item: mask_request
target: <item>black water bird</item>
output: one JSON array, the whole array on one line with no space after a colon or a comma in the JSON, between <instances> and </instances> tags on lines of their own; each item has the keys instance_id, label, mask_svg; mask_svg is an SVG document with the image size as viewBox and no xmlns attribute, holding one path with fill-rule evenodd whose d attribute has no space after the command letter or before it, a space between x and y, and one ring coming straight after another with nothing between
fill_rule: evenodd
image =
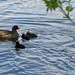
<instances>
[{"instance_id":1,"label":"black water bird","mask_svg":"<svg viewBox=\"0 0 75 75\"><path fill-rule=\"evenodd\" d=\"M16 25L15 24L12 28L12 31L6 30L0 30L0 38L10 38L10 39L14 38L18 38L19 34L18 35L17 29L20 30L22 30Z\"/></svg>"},{"instance_id":2,"label":"black water bird","mask_svg":"<svg viewBox=\"0 0 75 75\"><path fill-rule=\"evenodd\" d=\"M30 36L25 34L26 33L22 33L22 36L21 37L26 40L30 40L32 38Z\"/></svg>"},{"instance_id":3,"label":"black water bird","mask_svg":"<svg viewBox=\"0 0 75 75\"><path fill-rule=\"evenodd\" d=\"M28 35L32 38L37 38L37 35L28 31L27 29L26 31L26 35Z\"/></svg>"},{"instance_id":4,"label":"black water bird","mask_svg":"<svg viewBox=\"0 0 75 75\"><path fill-rule=\"evenodd\" d=\"M20 48L24 49L26 47L23 45L18 43L20 42L18 40L15 45L15 48Z\"/></svg>"}]
</instances>

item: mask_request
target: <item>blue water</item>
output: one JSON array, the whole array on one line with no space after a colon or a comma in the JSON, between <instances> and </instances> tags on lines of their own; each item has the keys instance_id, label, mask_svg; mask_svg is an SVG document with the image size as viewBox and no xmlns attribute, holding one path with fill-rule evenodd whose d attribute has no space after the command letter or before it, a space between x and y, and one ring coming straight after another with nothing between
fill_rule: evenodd
<instances>
[{"instance_id":1,"label":"blue water","mask_svg":"<svg viewBox=\"0 0 75 75\"><path fill-rule=\"evenodd\" d=\"M73 30L75 29L75 25L72 23L67 19L62 19L63 15L57 8L56 12L50 12L46 13L46 8L44 2L41 0L0 0L0 29L9 30L11 30L13 25L18 25L21 30L22 31L18 31L19 35L20 35L18 41L19 39L19 42L27 47L28 48L23 49L19 49L19 51L16 51L15 47L14 49L15 44L11 41L5 40L6 41L2 40L0 42L0 75L75 75L75 33ZM38 35L38 38L34 39L32 39L29 41L22 40L21 36L23 31L25 34L27 29L32 32ZM74 16L75 15L74 10L71 14L71 18L75 21ZM72 1L72 3L71 3L75 9L75 1L73 0Z\"/></svg>"}]
</instances>

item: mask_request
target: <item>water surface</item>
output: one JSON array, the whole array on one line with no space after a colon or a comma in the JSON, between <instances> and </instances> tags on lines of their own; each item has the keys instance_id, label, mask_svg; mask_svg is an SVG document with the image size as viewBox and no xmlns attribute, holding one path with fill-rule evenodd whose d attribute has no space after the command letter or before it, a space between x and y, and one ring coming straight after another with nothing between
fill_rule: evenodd
<instances>
[{"instance_id":1,"label":"water surface","mask_svg":"<svg viewBox=\"0 0 75 75\"><path fill-rule=\"evenodd\" d=\"M75 25L70 22L69 20L65 19L62 18L63 14L62 15L58 9L57 8L56 12L50 12L46 13L46 8L44 2L40 0L0 0L0 29L9 30L11 30L13 25L18 25L21 29L21 31L18 31L19 35L20 35L18 41L19 39L19 42L27 47L28 48L23 49L19 49L19 51L16 51L15 47L14 49L15 44L10 40L11 41L5 40L0 40L0 75L74 75L75 73L75 37L75 33L73 30L75 29ZM32 32L38 35L38 37L29 41L22 40L21 36L23 31L25 33L27 32L25 32L27 29ZM74 10L71 14L71 16L74 21ZM72 4L74 8L75 6L75 1L73 0L72 0Z\"/></svg>"}]
</instances>

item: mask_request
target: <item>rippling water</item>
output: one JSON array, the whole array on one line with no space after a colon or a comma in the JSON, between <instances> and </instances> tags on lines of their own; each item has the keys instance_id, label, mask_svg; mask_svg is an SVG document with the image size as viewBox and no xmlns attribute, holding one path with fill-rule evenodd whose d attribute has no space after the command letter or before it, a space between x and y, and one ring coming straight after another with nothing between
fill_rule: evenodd
<instances>
[{"instance_id":1,"label":"rippling water","mask_svg":"<svg viewBox=\"0 0 75 75\"><path fill-rule=\"evenodd\" d=\"M22 30L17 32L21 35L23 31L25 34L26 29L30 30L32 32L36 33L38 36L38 38L34 39L32 39L29 41L22 40L21 37L19 37L18 41L27 47L28 48L22 49L21 48L18 52L14 47L15 46L14 43L12 41L4 40L6 41L2 40L0 42L0 75L75 75L75 40L75 33L73 30L75 29L75 25L70 22L70 21L66 19L62 19L63 13L62 15L58 9L56 12L50 12L46 13L46 8L44 2L40 0L0 0L0 29L4 29L11 30L11 29L13 25L18 25ZM71 15L72 19L74 20L74 18L75 12L73 11ZM73 0L72 0L72 4L74 8L75 6L75 1Z\"/></svg>"}]
</instances>

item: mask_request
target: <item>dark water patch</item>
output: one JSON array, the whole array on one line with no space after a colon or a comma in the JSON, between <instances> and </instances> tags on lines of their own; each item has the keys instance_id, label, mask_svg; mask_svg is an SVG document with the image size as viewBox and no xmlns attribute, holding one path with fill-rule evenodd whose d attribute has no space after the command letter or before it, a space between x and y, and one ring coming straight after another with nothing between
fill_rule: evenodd
<instances>
[{"instance_id":1,"label":"dark water patch","mask_svg":"<svg viewBox=\"0 0 75 75\"><path fill-rule=\"evenodd\" d=\"M6 38L8 39L2 38L0 38L0 43L1 41L4 42L11 42L9 41L14 42L15 42L19 39L10 39Z\"/></svg>"},{"instance_id":2,"label":"dark water patch","mask_svg":"<svg viewBox=\"0 0 75 75\"><path fill-rule=\"evenodd\" d=\"M42 59L39 57L26 57L31 60L36 61L35 63L37 63L38 62L41 68L42 65L43 67L44 65L44 64L48 64L43 60L43 57ZM41 63L45 63L43 64Z\"/></svg>"},{"instance_id":3,"label":"dark water patch","mask_svg":"<svg viewBox=\"0 0 75 75\"><path fill-rule=\"evenodd\" d=\"M72 58L67 60L70 61L74 68L75 64L75 58Z\"/></svg>"},{"instance_id":4,"label":"dark water patch","mask_svg":"<svg viewBox=\"0 0 75 75\"><path fill-rule=\"evenodd\" d=\"M2 74L4 75L4 74L19 74L19 72L22 72L20 74L25 74L25 73L23 73L25 70L22 68L17 69L12 67L12 69L7 70L1 73ZM18 71L20 71L18 72Z\"/></svg>"},{"instance_id":5,"label":"dark water patch","mask_svg":"<svg viewBox=\"0 0 75 75\"><path fill-rule=\"evenodd\" d=\"M8 13L1 13L1 15L8 15Z\"/></svg>"},{"instance_id":6,"label":"dark water patch","mask_svg":"<svg viewBox=\"0 0 75 75\"><path fill-rule=\"evenodd\" d=\"M6 11L3 13L8 14L10 14L14 12L12 11Z\"/></svg>"},{"instance_id":7,"label":"dark water patch","mask_svg":"<svg viewBox=\"0 0 75 75\"><path fill-rule=\"evenodd\" d=\"M9 1L7 0L0 0L1 1Z\"/></svg>"},{"instance_id":8,"label":"dark water patch","mask_svg":"<svg viewBox=\"0 0 75 75\"><path fill-rule=\"evenodd\" d=\"M64 67L67 68L71 70L75 69L68 64L67 63L67 62L62 60L58 60L58 62L65 64L62 66L66 66Z\"/></svg>"},{"instance_id":9,"label":"dark water patch","mask_svg":"<svg viewBox=\"0 0 75 75\"><path fill-rule=\"evenodd\" d=\"M21 4L23 4L19 2L13 4L18 4L16 5Z\"/></svg>"},{"instance_id":10,"label":"dark water patch","mask_svg":"<svg viewBox=\"0 0 75 75\"><path fill-rule=\"evenodd\" d=\"M43 65L42 63L40 66L40 64L32 62L33 63L26 64L30 66L26 66L25 69L34 69L38 67L42 67Z\"/></svg>"},{"instance_id":11,"label":"dark water patch","mask_svg":"<svg viewBox=\"0 0 75 75\"><path fill-rule=\"evenodd\" d=\"M4 26L5 25L2 26L1 24L0 29L11 27L6 25Z\"/></svg>"},{"instance_id":12,"label":"dark water patch","mask_svg":"<svg viewBox=\"0 0 75 75\"><path fill-rule=\"evenodd\" d=\"M75 44L71 44L73 45L69 45L69 47L75 48Z\"/></svg>"},{"instance_id":13,"label":"dark water patch","mask_svg":"<svg viewBox=\"0 0 75 75\"><path fill-rule=\"evenodd\" d=\"M22 14L27 15L33 15L36 16L34 15L43 16L47 16L44 14L38 14L32 13L20 12L14 12L14 14L18 14L16 15L20 14L24 15Z\"/></svg>"},{"instance_id":14,"label":"dark water patch","mask_svg":"<svg viewBox=\"0 0 75 75\"><path fill-rule=\"evenodd\" d=\"M57 64L52 65L54 66L61 70L66 71L67 71L67 70Z\"/></svg>"}]
</instances>

